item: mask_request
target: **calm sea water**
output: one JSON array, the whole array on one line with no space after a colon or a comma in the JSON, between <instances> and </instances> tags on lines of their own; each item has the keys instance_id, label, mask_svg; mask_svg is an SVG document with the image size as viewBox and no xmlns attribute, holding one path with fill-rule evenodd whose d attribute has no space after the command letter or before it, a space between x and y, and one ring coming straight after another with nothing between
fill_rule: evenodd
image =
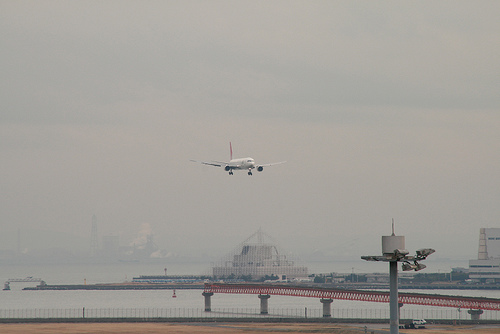
<instances>
[{"instance_id":1,"label":"calm sea water","mask_svg":"<svg viewBox=\"0 0 500 334\"><path fill-rule=\"evenodd\" d=\"M22 288L28 285L34 286L36 283L11 283L11 291L0 291L0 310L15 309L79 309L129 308L203 309L204 305L202 290L176 290L176 298L172 298L172 291L168 290L85 291L80 290L70 291L23 291ZM89 264L19 265L0 265L0 283L10 278L21 278L29 276L42 278L49 284L83 284L85 279L88 284L131 281L133 277L141 275L162 275L166 266L168 274L200 274L208 271L205 263L117 263L113 264ZM212 297L212 309L240 309L249 308L257 310L260 306L260 301L256 295L243 295L217 294ZM321 311L322 305L318 299L298 297L272 296L269 302L270 311L274 308L280 309L315 310ZM389 306L385 304L334 300L332 310L344 309L349 310L387 310ZM442 290L421 291L417 292L426 293L500 298L500 291ZM424 312L421 317L432 317L432 312L443 312L443 308L436 308L413 305L405 305L402 310ZM468 318L465 310L449 309L445 318ZM331 272L335 270L320 270L326 268L331 264L317 263L309 266L312 272ZM344 263L344 272L356 272L356 268L349 263ZM495 319L500 317L497 312L491 316ZM384 272L384 268L377 266L380 272ZM433 317L443 317L440 313Z\"/></svg>"},{"instance_id":2,"label":"calm sea water","mask_svg":"<svg viewBox=\"0 0 500 334\"><path fill-rule=\"evenodd\" d=\"M204 262L163 262L158 260L149 262L123 262L99 264L94 263L80 264L24 264L20 265L0 264L0 284L10 278L23 278L29 276L40 278L50 284L83 284L85 279L88 284L103 283L112 283L130 281L135 277L142 275L163 275L166 267L168 275L209 275L211 264ZM305 264L309 269L309 273L359 273L388 272L388 264L359 260L353 261L309 262ZM428 267L425 272L434 272L449 273L452 267L468 267L468 261L464 260L448 261L428 261L424 262ZM11 285L15 289L15 282Z\"/></svg>"},{"instance_id":3,"label":"calm sea water","mask_svg":"<svg viewBox=\"0 0 500 334\"><path fill-rule=\"evenodd\" d=\"M185 316L191 314L198 316L203 316L204 298L201 290L176 290L176 298L172 298L172 290L86 291L82 290L68 291L30 291L12 290L10 291L0 291L0 315L24 314L21 310L81 310L85 308L89 313L94 310L93 314L101 314L100 310L130 310L119 314L129 314L133 316L141 313L129 312L136 310L150 310L161 309L170 310L166 314ZM279 296L272 296L268 301L270 315L277 314L290 314L294 316L305 314L305 309L310 317L322 317L322 305L319 299L314 298ZM344 318L357 318L362 317L388 319L389 315L389 306L384 303L375 303L335 300L331 305L333 317ZM239 314L259 314L260 301L256 295L215 294L212 298L212 309L214 313ZM401 318L448 319L471 319L466 310L459 310L454 308L432 307L417 305L404 305L401 314ZM486 291L447 291L433 290L429 291L417 291L424 293L484 296ZM500 320L499 312L485 311L482 319ZM500 291L486 292L489 297L500 298ZM9 310L16 312L12 314Z\"/></svg>"}]
</instances>

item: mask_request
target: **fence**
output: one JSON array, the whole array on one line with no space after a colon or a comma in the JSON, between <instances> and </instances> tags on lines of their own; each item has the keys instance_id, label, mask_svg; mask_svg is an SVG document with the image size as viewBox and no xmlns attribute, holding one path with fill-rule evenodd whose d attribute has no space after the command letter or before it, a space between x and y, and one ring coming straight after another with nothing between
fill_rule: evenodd
<instances>
[{"instance_id":1,"label":"fence","mask_svg":"<svg viewBox=\"0 0 500 334\"><path fill-rule=\"evenodd\" d=\"M98 319L140 319L197 318L312 318L323 318L323 310L319 308L309 308L269 309L269 315L260 315L260 309L250 308L215 308L209 313L200 308L79 308L77 309L0 309L0 319L75 319L79 318ZM448 308L432 309L406 309L402 307L400 315L400 319L455 320L470 320L471 316L467 311ZM339 319L390 319L389 308L379 309L372 308L362 309L340 309L332 308L332 318ZM492 311L485 311L481 316L481 320L500 320L500 312Z\"/></svg>"}]
</instances>

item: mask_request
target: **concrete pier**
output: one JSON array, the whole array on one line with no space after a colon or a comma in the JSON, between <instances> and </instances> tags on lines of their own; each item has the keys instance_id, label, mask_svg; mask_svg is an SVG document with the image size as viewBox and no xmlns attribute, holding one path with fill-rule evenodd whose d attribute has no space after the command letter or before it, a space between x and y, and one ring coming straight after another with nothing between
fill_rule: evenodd
<instances>
[{"instance_id":1,"label":"concrete pier","mask_svg":"<svg viewBox=\"0 0 500 334\"><path fill-rule=\"evenodd\" d=\"M268 314L268 300L270 297L270 295L269 294L265 295L259 294L258 297L260 300L260 313L263 314Z\"/></svg>"},{"instance_id":2,"label":"concrete pier","mask_svg":"<svg viewBox=\"0 0 500 334\"><path fill-rule=\"evenodd\" d=\"M331 317L331 304L333 301L333 299L320 299L320 301L323 305L323 317Z\"/></svg>"},{"instance_id":3,"label":"concrete pier","mask_svg":"<svg viewBox=\"0 0 500 334\"><path fill-rule=\"evenodd\" d=\"M213 292L203 292L202 294L205 298L205 312L211 312L211 296L215 295L214 294Z\"/></svg>"}]
</instances>

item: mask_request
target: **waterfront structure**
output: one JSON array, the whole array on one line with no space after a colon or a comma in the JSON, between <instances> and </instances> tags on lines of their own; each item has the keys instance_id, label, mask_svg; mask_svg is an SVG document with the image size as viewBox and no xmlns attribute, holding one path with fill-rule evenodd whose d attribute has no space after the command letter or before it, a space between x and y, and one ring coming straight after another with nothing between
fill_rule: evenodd
<instances>
[{"instance_id":1,"label":"waterfront structure","mask_svg":"<svg viewBox=\"0 0 500 334\"><path fill-rule=\"evenodd\" d=\"M214 277L228 279L248 278L252 279L259 279L267 277L278 277L281 281L296 278L303 278L308 276L308 269L304 266L296 265L294 261L288 258L276 245L272 238L260 229L238 246L235 251L228 255L212 268Z\"/></svg>"},{"instance_id":2,"label":"waterfront structure","mask_svg":"<svg viewBox=\"0 0 500 334\"><path fill-rule=\"evenodd\" d=\"M478 255L477 260L469 260L469 279L476 280L485 283L500 283L500 228L481 228L480 231Z\"/></svg>"},{"instance_id":3,"label":"waterfront structure","mask_svg":"<svg viewBox=\"0 0 500 334\"><path fill-rule=\"evenodd\" d=\"M266 283L229 283L212 282L204 284L204 292L208 294L249 294L260 295L301 297L322 299L345 300L364 302L389 303L390 299L390 292L377 290L355 290L329 287ZM459 295L446 295L409 292L398 293L398 299L400 303L411 305L424 305L435 307L456 308L477 310L500 311L500 299L496 298L463 296Z\"/></svg>"},{"instance_id":4,"label":"waterfront structure","mask_svg":"<svg viewBox=\"0 0 500 334\"><path fill-rule=\"evenodd\" d=\"M142 275L138 277L133 277L132 283L139 283L162 284L173 283L194 284L201 284L205 283L209 278L204 276L184 275L169 276L165 275Z\"/></svg>"}]
</instances>

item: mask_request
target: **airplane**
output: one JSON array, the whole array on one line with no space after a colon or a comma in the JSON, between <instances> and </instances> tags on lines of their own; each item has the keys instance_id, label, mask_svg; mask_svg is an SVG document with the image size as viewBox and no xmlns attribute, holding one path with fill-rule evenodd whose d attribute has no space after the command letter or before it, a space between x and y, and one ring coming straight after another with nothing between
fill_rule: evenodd
<instances>
[{"instance_id":1,"label":"airplane","mask_svg":"<svg viewBox=\"0 0 500 334\"><path fill-rule=\"evenodd\" d=\"M248 175L252 175L252 169L257 169L257 171L262 172L264 168L270 166L285 163L286 161L264 164L260 164L256 165L255 160L250 157L233 159L232 145L230 141L230 161L228 162L213 161L209 162L198 161L194 160L190 160L190 161L212 166L223 167L225 171L229 171L229 175L233 175L233 170L248 170Z\"/></svg>"}]
</instances>

